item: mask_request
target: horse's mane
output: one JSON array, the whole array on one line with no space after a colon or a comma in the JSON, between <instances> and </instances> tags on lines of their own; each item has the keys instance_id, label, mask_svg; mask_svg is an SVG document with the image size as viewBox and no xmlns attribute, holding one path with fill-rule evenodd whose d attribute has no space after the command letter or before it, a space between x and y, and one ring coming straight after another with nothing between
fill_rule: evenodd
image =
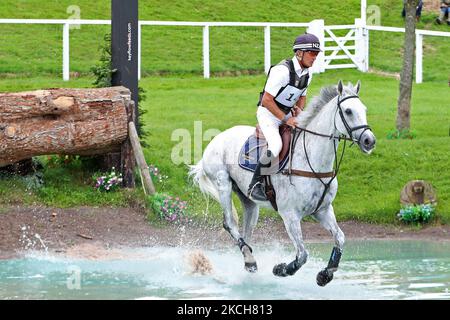
<instances>
[{"instance_id":1,"label":"horse's mane","mask_svg":"<svg viewBox=\"0 0 450 320\"><path fill-rule=\"evenodd\" d=\"M299 127L306 127L311 121L322 109L326 105L334 98L338 95L337 85L333 85L331 86L323 87L320 92L318 96L314 96L308 104L304 111L297 117L297 122ZM343 95L352 95L356 93L356 88L349 82L347 86L344 86Z\"/></svg>"}]
</instances>

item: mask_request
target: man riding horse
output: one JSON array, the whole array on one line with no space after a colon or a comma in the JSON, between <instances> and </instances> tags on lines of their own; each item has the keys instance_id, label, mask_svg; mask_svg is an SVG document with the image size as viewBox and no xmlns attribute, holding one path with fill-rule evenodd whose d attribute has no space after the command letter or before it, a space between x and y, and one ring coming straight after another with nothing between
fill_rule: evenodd
<instances>
[{"instance_id":1,"label":"man riding horse","mask_svg":"<svg viewBox=\"0 0 450 320\"><path fill-rule=\"evenodd\" d=\"M263 184L264 174L264 168L270 167L270 162L278 156L282 148L282 140L279 133L279 125L286 124L293 127L297 125L295 117L302 111L306 103L306 99L307 89L312 78L311 68L321 49L319 40L315 35L306 33L296 38L293 46L293 50L295 54L292 59L285 59L270 69L267 78L264 90L260 95L260 99L258 103L257 117L260 128L266 139L268 144L267 151L261 156L257 165L251 182L248 189L248 197L254 200L258 200L263 201L267 200Z\"/></svg>"}]
</instances>

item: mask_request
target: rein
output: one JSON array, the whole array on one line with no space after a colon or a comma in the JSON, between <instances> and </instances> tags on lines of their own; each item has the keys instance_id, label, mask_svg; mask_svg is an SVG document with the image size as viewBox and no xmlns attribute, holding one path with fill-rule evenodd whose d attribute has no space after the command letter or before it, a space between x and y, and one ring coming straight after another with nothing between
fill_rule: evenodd
<instances>
[{"instance_id":1,"label":"rein","mask_svg":"<svg viewBox=\"0 0 450 320\"><path fill-rule=\"evenodd\" d=\"M292 175L318 179L325 187L321 197L315 209L311 214L315 214L319 209L332 182L336 177L339 171L345 152L347 141L351 141L353 146L355 142L359 144L362 136L366 130L371 130L368 125L362 125L351 128L345 118L341 107L341 103L346 100L352 98L360 98L356 95L346 97L341 100L339 95L338 97L337 110L345 127L349 137L343 136L345 135L336 136L332 134L328 135L308 130L308 129L295 126L291 142L289 164L289 168L280 172L284 175L288 175L292 185L291 179ZM305 141L306 133L309 133L318 136L327 138L333 141L335 157L335 170L330 172L320 173L315 171L312 166L306 148L306 143ZM296 143L302 133L303 133L303 146L307 162L312 172L292 169L292 160ZM344 144L339 161L338 162L336 141L344 140ZM352 132L360 129L364 129L357 140L352 138ZM324 178L331 178L326 184L322 179ZM336 123L336 117L335 115L334 122L335 129L337 130Z\"/></svg>"},{"instance_id":2,"label":"rein","mask_svg":"<svg viewBox=\"0 0 450 320\"><path fill-rule=\"evenodd\" d=\"M355 140L347 137L343 135L339 136L335 136L331 134L332 135L323 134L308 130L308 129L295 126L295 130L303 131L317 136L328 138L331 140L345 140L355 142Z\"/></svg>"}]
</instances>

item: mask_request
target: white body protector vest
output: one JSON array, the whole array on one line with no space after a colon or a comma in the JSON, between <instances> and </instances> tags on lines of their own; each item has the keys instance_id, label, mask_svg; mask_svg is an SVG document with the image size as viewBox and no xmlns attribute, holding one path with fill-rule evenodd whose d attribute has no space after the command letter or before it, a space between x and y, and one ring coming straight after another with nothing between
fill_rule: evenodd
<instances>
[{"instance_id":1,"label":"white body protector vest","mask_svg":"<svg viewBox=\"0 0 450 320\"><path fill-rule=\"evenodd\" d=\"M277 65L283 65L287 67L289 71L289 77L290 79L288 84L280 89L274 99L278 107L287 115L296 104L302 94L306 89L308 85L309 75L308 73L300 77L299 77L295 71L294 66L292 59L287 59L282 61ZM262 98L264 91L260 92L260 99L257 105L261 105ZM267 77L268 78L270 74L270 69ZM266 81L267 84L267 78Z\"/></svg>"}]
</instances>

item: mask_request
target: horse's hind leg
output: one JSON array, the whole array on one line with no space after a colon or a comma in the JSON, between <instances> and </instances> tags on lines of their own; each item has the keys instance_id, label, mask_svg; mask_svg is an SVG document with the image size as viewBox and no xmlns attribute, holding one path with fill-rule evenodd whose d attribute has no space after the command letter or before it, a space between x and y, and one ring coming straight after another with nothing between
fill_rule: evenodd
<instances>
[{"instance_id":1,"label":"horse's hind leg","mask_svg":"<svg viewBox=\"0 0 450 320\"><path fill-rule=\"evenodd\" d=\"M256 263L252 255L252 250L250 246L246 243L244 239L240 234L238 228L237 223L233 217L232 208L232 182L228 173L226 170L219 170L216 174L216 181L218 189L220 203L223 209L224 213L224 220L223 225L225 229L229 232L231 236L237 243L244 257L245 269L250 272L256 272Z\"/></svg>"},{"instance_id":2,"label":"horse's hind leg","mask_svg":"<svg viewBox=\"0 0 450 320\"><path fill-rule=\"evenodd\" d=\"M333 207L330 205L329 207L316 213L314 216L321 224L322 226L332 234L335 242L327 267L318 273L317 278L317 284L320 286L324 286L330 282L333 278L333 274L337 271L341 256L345 240L344 234L338 225L335 217Z\"/></svg>"},{"instance_id":3,"label":"horse's hind leg","mask_svg":"<svg viewBox=\"0 0 450 320\"><path fill-rule=\"evenodd\" d=\"M244 209L243 233L244 239L248 244L250 242L254 227L255 227L258 220L259 214L259 207L245 195L233 184L233 189L238 196L241 202ZM244 254L245 266L246 270L252 272L256 272L257 268L257 264L252 254L251 249L245 249Z\"/></svg>"},{"instance_id":4,"label":"horse's hind leg","mask_svg":"<svg viewBox=\"0 0 450 320\"><path fill-rule=\"evenodd\" d=\"M251 200L243 193L241 191L237 186L233 184L233 189L238 196L244 209L243 234L245 241L250 242L253 232L258 220L259 216L259 207L256 203Z\"/></svg>"},{"instance_id":5,"label":"horse's hind leg","mask_svg":"<svg viewBox=\"0 0 450 320\"><path fill-rule=\"evenodd\" d=\"M301 231L300 218L294 213L284 214L280 213L283 219L288 234L290 238L293 242L296 249L296 259L289 263L290 264L282 263L275 266L274 265L273 272L274 275L283 277L287 276L294 275L306 261L308 256L308 251L305 249Z\"/></svg>"}]
</instances>

